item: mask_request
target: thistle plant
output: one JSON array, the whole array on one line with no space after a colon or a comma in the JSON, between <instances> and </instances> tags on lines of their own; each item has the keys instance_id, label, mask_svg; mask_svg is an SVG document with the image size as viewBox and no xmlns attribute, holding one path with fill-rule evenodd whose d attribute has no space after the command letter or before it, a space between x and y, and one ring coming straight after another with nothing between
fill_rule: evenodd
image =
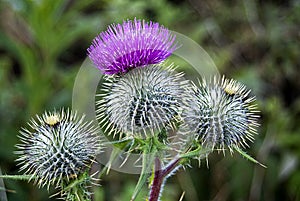
<instances>
[{"instance_id":1,"label":"thistle plant","mask_svg":"<svg viewBox=\"0 0 300 201\"><path fill-rule=\"evenodd\" d=\"M178 151L177 149L173 149L181 140L172 140L172 132L176 130L181 121L182 106L185 102L184 94L187 81L183 78L184 74L175 72L173 65L166 65L165 61L177 47L175 41L175 36L165 28L157 23L141 21L136 19L132 21L125 21L121 24L110 26L107 31L100 34L94 40L92 45L88 50L88 54L93 63L100 71L106 75L105 80L98 95L100 99L97 103L97 117L100 125L105 133L111 134L121 141L113 142L116 144L120 143L124 144L124 138L128 144L125 148L129 153L133 152L142 154L142 170L139 181L131 199L134 200L152 169L156 161L164 164L169 156L168 151Z\"/></svg>"},{"instance_id":2,"label":"thistle plant","mask_svg":"<svg viewBox=\"0 0 300 201\"><path fill-rule=\"evenodd\" d=\"M191 166L190 160L207 158L211 152L229 149L231 153L235 151L255 163L261 164L242 150L254 139L258 125L259 117L255 102L255 98L244 85L234 80L216 76L209 78L202 78L197 85L185 79L182 72L177 72L173 64L168 65L168 58L178 47L175 36L167 29L157 23L136 19L125 21L121 24L115 24L110 26L96 37L87 51L89 57L95 66L104 75L104 79L98 91L96 105L98 122L103 134L112 136L113 141L108 142L115 148L106 167L109 169L112 163L121 151L126 151L128 158L132 152L140 155L142 166L139 179L131 198L133 201L148 180L150 185L148 201L159 201L165 181L181 167ZM91 122L84 121L84 117L79 117L74 111L46 112L41 116L37 116L28 123L28 128L21 129L19 137L22 143L16 145L20 170L25 172L23 176L6 176L6 178L21 178L33 181L39 187L47 186L48 191L51 186L58 188L62 198L69 201L91 200L91 193L87 190L93 179L89 172L97 154L103 146L98 128Z\"/></svg>"},{"instance_id":3,"label":"thistle plant","mask_svg":"<svg viewBox=\"0 0 300 201\"><path fill-rule=\"evenodd\" d=\"M28 123L29 128L23 128L20 132L19 138L21 139L21 143L16 145L19 150L15 152L20 156L17 160L19 163L21 171L25 171L25 174L29 175L29 181L34 180L38 187L47 186L48 191L51 185L60 189L60 193L68 200L89 200L90 194L86 188L91 180L91 178L88 173L92 164L96 162L95 158L100 149L100 139L97 131L97 127L93 126L92 122L84 122L84 116L80 117L75 112L62 110L59 112L46 112L41 116L37 116ZM72 188L68 187L71 183Z\"/></svg>"},{"instance_id":4,"label":"thistle plant","mask_svg":"<svg viewBox=\"0 0 300 201\"><path fill-rule=\"evenodd\" d=\"M210 80L203 79L199 87L186 81L183 73L174 73L173 69L169 67L165 68L165 60L176 49L175 38L168 30L156 23L136 20L126 21L122 24L112 25L104 32L97 36L88 50L88 55L96 67L106 76L98 95L99 99L97 103L97 118L104 133L111 134L119 140L113 142L114 145L121 144L123 149L128 151L142 154L142 171L131 200L134 200L151 172L153 176L150 180L151 186L148 201L159 201L164 181L182 165L189 165L190 159L208 157L209 153L217 149L225 150L227 146L231 151L236 150L241 154L254 162L259 163L240 149L246 147L248 141L252 141L256 131L258 115L254 103L255 97L248 97L250 90L246 90L245 86L235 81L222 78L214 77ZM167 161L165 155L173 145L171 141L172 133L176 135L175 144L181 144L174 149L176 154Z\"/></svg>"}]
</instances>

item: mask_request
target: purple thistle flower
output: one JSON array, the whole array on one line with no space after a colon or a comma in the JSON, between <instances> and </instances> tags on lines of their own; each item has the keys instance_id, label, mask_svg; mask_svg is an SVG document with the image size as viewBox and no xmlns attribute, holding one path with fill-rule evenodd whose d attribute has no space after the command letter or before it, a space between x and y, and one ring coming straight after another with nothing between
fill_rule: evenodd
<instances>
[{"instance_id":1,"label":"purple thistle flower","mask_svg":"<svg viewBox=\"0 0 300 201\"><path fill-rule=\"evenodd\" d=\"M88 49L88 55L96 67L105 74L115 74L128 72L131 68L140 67L147 65L159 63L169 57L177 47L174 43L176 37L170 33L170 31L157 23L141 21L141 20L134 19L134 21L129 20L123 22L123 24L112 25L108 27L107 31L101 33L94 39L92 44Z\"/></svg>"}]
</instances>

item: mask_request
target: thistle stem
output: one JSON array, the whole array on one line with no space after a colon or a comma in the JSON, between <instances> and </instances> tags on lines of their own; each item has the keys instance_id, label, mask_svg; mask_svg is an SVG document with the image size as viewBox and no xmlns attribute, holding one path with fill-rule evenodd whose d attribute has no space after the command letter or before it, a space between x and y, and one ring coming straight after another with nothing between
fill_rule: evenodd
<instances>
[{"instance_id":1,"label":"thistle stem","mask_svg":"<svg viewBox=\"0 0 300 201\"><path fill-rule=\"evenodd\" d=\"M159 197L161 191L162 185L164 179L162 175L161 166L161 162L159 158L156 158L155 161L154 173L154 177L151 188L149 199L149 201L156 201L160 198Z\"/></svg>"},{"instance_id":2,"label":"thistle stem","mask_svg":"<svg viewBox=\"0 0 300 201\"><path fill-rule=\"evenodd\" d=\"M154 178L152 183L149 197L149 201L158 201L161 193L163 184L167 177L171 172L175 170L176 166L177 168L180 161L180 158L177 158L173 160L163 169L162 168L161 162L159 158L155 158L154 171Z\"/></svg>"},{"instance_id":3,"label":"thistle stem","mask_svg":"<svg viewBox=\"0 0 300 201\"><path fill-rule=\"evenodd\" d=\"M169 163L163 171L163 175L164 177L168 176L171 172L175 170L176 167L178 167L179 163L182 158L178 158L180 157L176 158Z\"/></svg>"}]
</instances>

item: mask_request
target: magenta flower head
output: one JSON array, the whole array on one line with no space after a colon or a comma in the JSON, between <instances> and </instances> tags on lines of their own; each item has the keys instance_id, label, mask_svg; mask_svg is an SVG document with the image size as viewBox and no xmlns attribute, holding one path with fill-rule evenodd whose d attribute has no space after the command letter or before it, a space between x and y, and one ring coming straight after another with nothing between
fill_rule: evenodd
<instances>
[{"instance_id":1,"label":"magenta flower head","mask_svg":"<svg viewBox=\"0 0 300 201\"><path fill-rule=\"evenodd\" d=\"M96 67L105 74L116 74L128 72L131 68L142 67L148 65L160 63L170 56L177 47L174 43L175 37L170 31L157 23L134 19L133 21L129 20L123 22L123 24L112 25L108 27L107 31L101 33L94 39L92 44L88 49L88 55Z\"/></svg>"}]
</instances>

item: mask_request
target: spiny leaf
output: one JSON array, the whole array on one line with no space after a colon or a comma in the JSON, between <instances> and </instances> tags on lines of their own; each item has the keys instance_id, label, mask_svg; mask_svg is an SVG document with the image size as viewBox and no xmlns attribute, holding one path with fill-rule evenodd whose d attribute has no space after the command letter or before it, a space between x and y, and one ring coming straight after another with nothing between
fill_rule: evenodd
<instances>
[{"instance_id":1,"label":"spiny leaf","mask_svg":"<svg viewBox=\"0 0 300 201\"><path fill-rule=\"evenodd\" d=\"M202 155L206 155L212 151L212 149L208 148L204 148L200 145L197 145L199 146L195 149L191 151L189 151L185 153L180 155L180 158L191 158L189 159L196 157L198 157Z\"/></svg>"},{"instance_id":2,"label":"spiny leaf","mask_svg":"<svg viewBox=\"0 0 300 201\"><path fill-rule=\"evenodd\" d=\"M81 186L79 185L87 180L89 180L89 176L88 172L85 172L85 173L81 175L82 176L78 178L67 185L63 190L67 191L78 186Z\"/></svg>"},{"instance_id":3,"label":"spiny leaf","mask_svg":"<svg viewBox=\"0 0 300 201\"><path fill-rule=\"evenodd\" d=\"M234 146L232 147L240 154L247 159L256 164L258 164L265 168L267 168L267 167L255 159L249 155L244 151L239 148L240 147Z\"/></svg>"},{"instance_id":4,"label":"spiny leaf","mask_svg":"<svg viewBox=\"0 0 300 201\"><path fill-rule=\"evenodd\" d=\"M0 175L0 178L6 179L19 180L27 180L27 181L35 177L32 175Z\"/></svg>"},{"instance_id":5,"label":"spiny leaf","mask_svg":"<svg viewBox=\"0 0 300 201\"><path fill-rule=\"evenodd\" d=\"M118 148L114 148L111 154L110 158L108 162L99 175L99 179L104 173L105 171L107 175L108 174L111 168L113 162L119 155L122 151L122 150Z\"/></svg>"},{"instance_id":6,"label":"spiny leaf","mask_svg":"<svg viewBox=\"0 0 300 201\"><path fill-rule=\"evenodd\" d=\"M132 196L130 201L136 200L135 199L141 190L144 185L147 181L147 179L149 175L148 173L149 173L152 167L155 157L156 154L152 147L149 144L149 147L147 147L144 149L142 165L142 171L141 171L139 179Z\"/></svg>"},{"instance_id":7,"label":"spiny leaf","mask_svg":"<svg viewBox=\"0 0 300 201\"><path fill-rule=\"evenodd\" d=\"M111 142L109 143L112 144L116 147L120 149L123 149L128 146L128 144L132 142L132 139L124 139L120 140Z\"/></svg>"}]
</instances>

